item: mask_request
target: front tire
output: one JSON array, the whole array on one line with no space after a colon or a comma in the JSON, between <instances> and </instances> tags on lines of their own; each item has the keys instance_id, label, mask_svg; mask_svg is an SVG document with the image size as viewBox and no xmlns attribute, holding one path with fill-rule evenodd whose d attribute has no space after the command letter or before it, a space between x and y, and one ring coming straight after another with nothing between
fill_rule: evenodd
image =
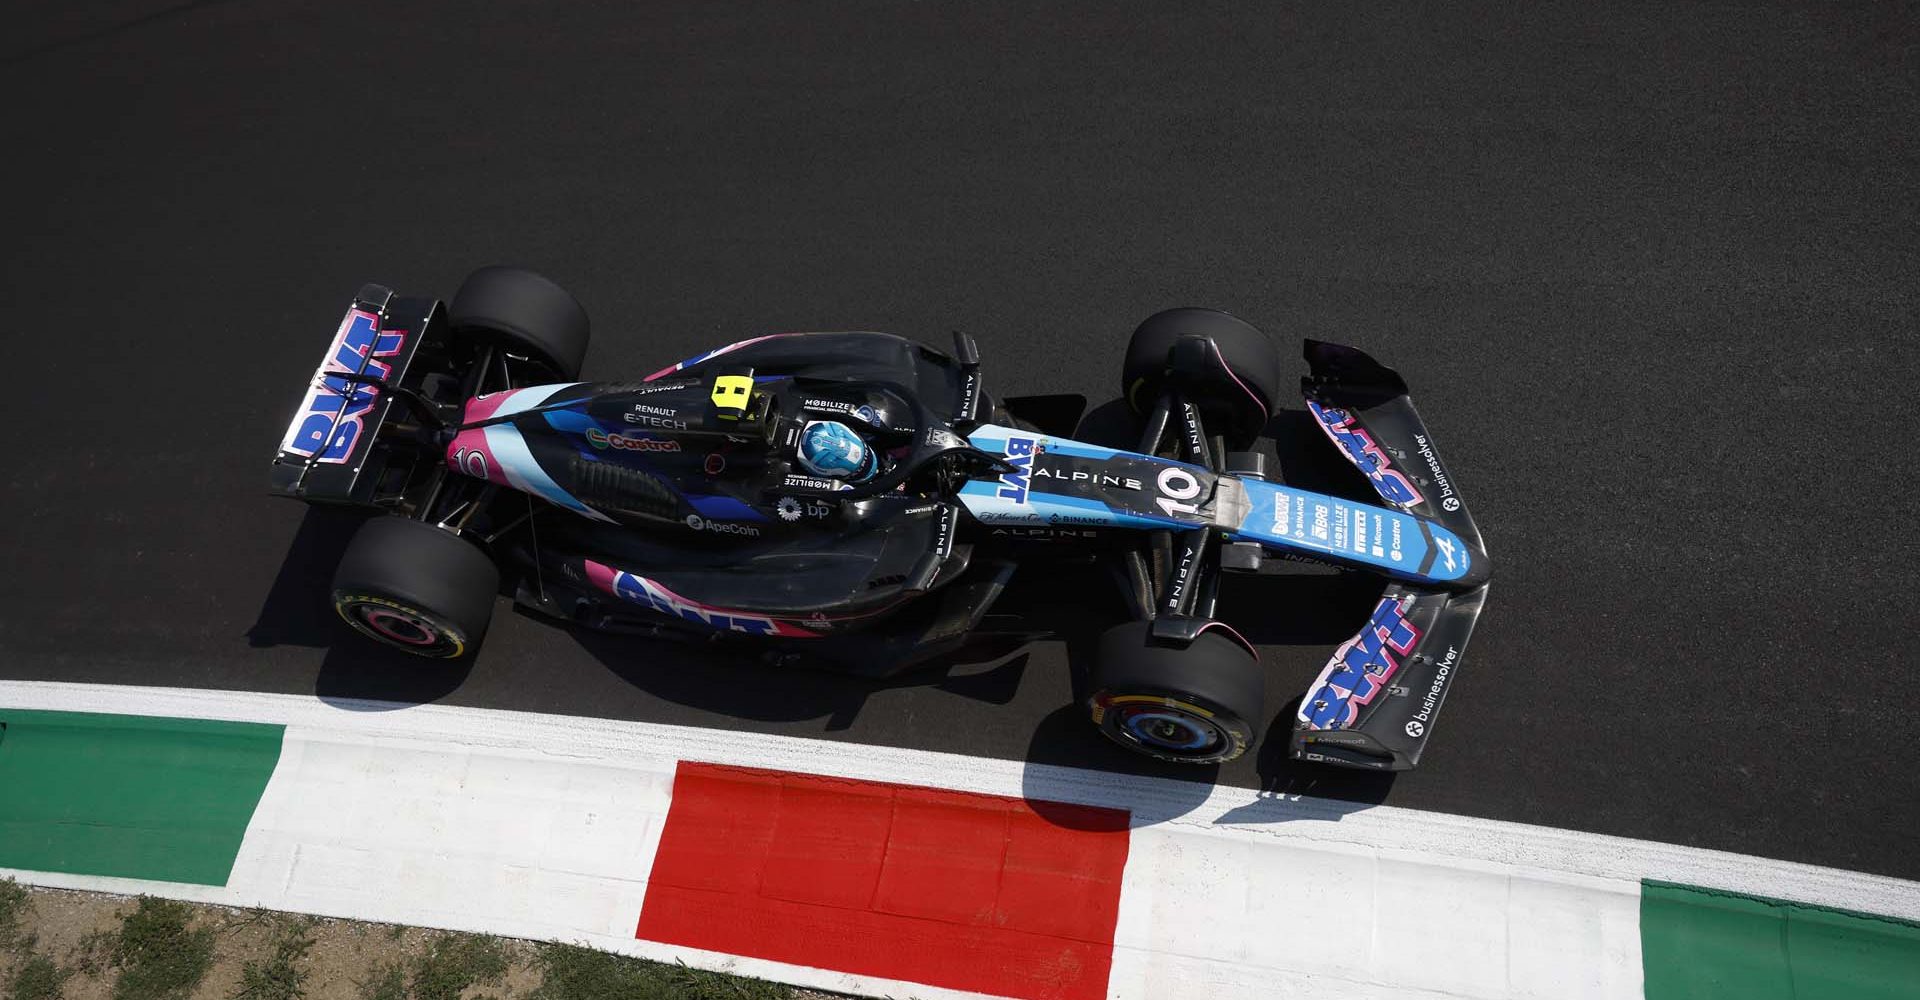
<instances>
[{"instance_id":1,"label":"front tire","mask_svg":"<svg viewBox=\"0 0 1920 1000\"><path fill-rule=\"evenodd\" d=\"M434 659L454 659L474 651L488 627L499 582L499 570L483 551L448 531L423 522L397 516L384 516L364 522L347 547L334 577L332 598L337 613L354 629L375 640L413 654Z\"/></svg>"},{"instance_id":2,"label":"front tire","mask_svg":"<svg viewBox=\"0 0 1920 1000\"><path fill-rule=\"evenodd\" d=\"M1211 338L1226 369L1214 384L1202 385L1192 401L1235 450L1247 448L1264 429L1279 397L1282 376L1280 356L1264 333L1249 323L1219 310L1185 307L1160 311L1141 323L1130 339L1123 364L1122 393L1135 413L1145 414L1153 405L1168 375L1169 352L1183 337L1194 335Z\"/></svg>"},{"instance_id":3,"label":"front tire","mask_svg":"<svg viewBox=\"0 0 1920 1000\"><path fill-rule=\"evenodd\" d=\"M1164 760L1203 764L1229 762L1245 753L1255 739L1252 721L1264 710L1265 679L1251 651L1217 629L1204 630L1187 648L1158 644L1151 638L1149 622L1133 622L1110 629L1099 639L1088 706L1093 721L1105 736L1127 749Z\"/></svg>"},{"instance_id":4,"label":"front tire","mask_svg":"<svg viewBox=\"0 0 1920 1000\"><path fill-rule=\"evenodd\" d=\"M549 369L561 381L578 381L590 339L590 326L586 312L579 302L560 285L533 271L493 265L476 270L465 279L448 306L449 321L455 333L504 346L509 353L525 356Z\"/></svg>"}]
</instances>

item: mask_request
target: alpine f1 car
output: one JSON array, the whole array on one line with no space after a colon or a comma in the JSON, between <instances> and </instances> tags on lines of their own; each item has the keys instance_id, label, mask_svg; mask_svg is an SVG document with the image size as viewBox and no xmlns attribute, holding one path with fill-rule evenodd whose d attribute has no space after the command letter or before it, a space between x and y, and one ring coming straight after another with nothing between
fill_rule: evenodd
<instances>
[{"instance_id":1,"label":"alpine f1 car","mask_svg":"<svg viewBox=\"0 0 1920 1000\"><path fill-rule=\"evenodd\" d=\"M1298 704L1291 754L1355 768L1408 769L1418 762L1484 601L1490 569L1480 535L1398 375L1352 347L1306 341L1305 404L1329 440L1371 483L1379 502L1359 502L1276 483L1258 443L1280 394L1280 357L1256 328L1223 312L1175 308L1146 319L1128 343L1120 386L1140 425L1134 451L1071 440L1085 400L996 398L985 390L975 342L959 333L950 353L882 332L779 334L733 343L631 381L579 382L590 324L574 297L534 272L494 267L471 274L448 304L367 284L353 300L271 464L273 494L375 510L342 553L331 596L341 618L368 637L426 657L462 657L482 639L503 583L520 606L585 627L647 634L686 633L758 643L778 659L826 660L881 675L953 649L975 631L1018 567L1068 553L1109 560L1128 619L1100 636L1085 709L1102 733L1130 749L1173 761L1224 762L1251 745L1267 682L1252 645L1214 615L1219 588L1233 576L1283 571L1283 560L1312 560L1385 576L1384 593L1357 635L1340 646Z\"/></svg>"}]
</instances>

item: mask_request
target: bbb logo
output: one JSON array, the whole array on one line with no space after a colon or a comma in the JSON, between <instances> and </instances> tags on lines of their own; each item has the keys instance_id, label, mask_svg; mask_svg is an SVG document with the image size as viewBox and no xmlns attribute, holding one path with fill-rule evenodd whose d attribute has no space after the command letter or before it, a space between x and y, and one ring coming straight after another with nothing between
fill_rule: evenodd
<instances>
[{"instance_id":1,"label":"bbb logo","mask_svg":"<svg viewBox=\"0 0 1920 1000\"><path fill-rule=\"evenodd\" d=\"M1006 443L1005 454L1007 461L1017 470L1002 475L1000 479L1001 484L995 493L998 497L1010 500L1016 504L1026 504L1028 496L1030 471L1035 444L1034 439L1021 437L1010 437Z\"/></svg>"},{"instance_id":2,"label":"bbb logo","mask_svg":"<svg viewBox=\"0 0 1920 1000\"><path fill-rule=\"evenodd\" d=\"M1313 729L1340 729L1351 725L1357 717L1360 706L1368 704L1384 687L1401 665L1392 653L1407 654L1413 650L1421 634L1404 616L1405 606L1397 599L1383 598L1370 619L1357 635L1338 649L1315 690L1301 703L1300 718ZM1409 597L1405 601L1409 606L1413 598Z\"/></svg>"}]
</instances>

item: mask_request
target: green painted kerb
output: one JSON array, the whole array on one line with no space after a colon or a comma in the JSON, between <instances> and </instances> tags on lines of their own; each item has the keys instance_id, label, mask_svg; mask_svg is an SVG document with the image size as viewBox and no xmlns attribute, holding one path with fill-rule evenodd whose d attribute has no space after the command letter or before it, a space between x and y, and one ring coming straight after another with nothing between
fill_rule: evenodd
<instances>
[{"instance_id":1,"label":"green painted kerb","mask_svg":"<svg viewBox=\"0 0 1920 1000\"><path fill-rule=\"evenodd\" d=\"M1913 1000L1920 997L1920 924L1863 914L1657 882L1642 883L1641 932L1646 1000Z\"/></svg>"},{"instance_id":2,"label":"green painted kerb","mask_svg":"<svg viewBox=\"0 0 1920 1000\"><path fill-rule=\"evenodd\" d=\"M81 713L28 711L0 708L0 867L224 886L252 815L278 761L284 726Z\"/></svg>"}]
</instances>

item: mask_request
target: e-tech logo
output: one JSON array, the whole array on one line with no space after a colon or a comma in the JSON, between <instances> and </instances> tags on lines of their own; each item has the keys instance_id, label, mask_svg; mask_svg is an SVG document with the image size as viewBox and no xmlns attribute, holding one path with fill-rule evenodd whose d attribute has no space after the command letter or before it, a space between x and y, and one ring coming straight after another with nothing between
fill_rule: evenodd
<instances>
[{"instance_id":1,"label":"e-tech logo","mask_svg":"<svg viewBox=\"0 0 1920 1000\"><path fill-rule=\"evenodd\" d=\"M617 433L610 434L598 428L588 428L585 432L586 439L594 448L651 452L675 453L683 450L680 441L626 435Z\"/></svg>"},{"instance_id":2,"label":"e-tech logo","mask_svg":"<svg viewBox=\"0 0 1920 1000\"><path fill-rule=\"evenodd\" d=\"M1351 725L1358 716L1359 707L1370 702L1385 686L1401 664L1390 652L1406 655L1412 651L1422 634L1403 616L1413 597L1399 599L1383 598L1359 633L1337 650L1311 694L1300 704L1299 719L1313 729L1340 729Z\"/></svg>"},{"instance_id":3,"label":"e-tech logo","mask_svg":"<svg viewBox=\"0 0 1920 1000\"><path fill-rule=\"evenodd\" d=\"M1372 483L1383 498L1395 504L1408 505L1420 503L1424 499L1405 475L1392 467L1389 457L1346 410L1322 406L1309 400L1308 407L1329 437L1345 452L1353 463Z\"/></svg>"},{"instance_id":4,"label":"e-tech logo","mask_svg":"<svg viewBox=\"0 0 1920 1000\"><path fill-rule=\"evenodd\" d=\"M738 631L756 635L774 635L777 627L771 619L707 607L690 602L648 579L623 571L617 571L614 578L613 591L616 596L647 606L661 613L721 630Z\"/></svg>"},{"instance_id":5,"label":"e-tech logo","mask_svg":"<svg viewBox=\"0 0 1920 1000\"><path fill-rule=\"evenodd\" d=\"M331 354L323 361L316 385L311 388L281 450L307 456L323 463L344 463L353 452L365 419L380 392L376 386L350 383L337 375L360 373L383 380L389 377L393 368L378 358L399 355L404 345L407 331L380 331L376 314L356 309L349 312L335 338Z\"/></svg>"},{"instance_id":6,"label":"e-tech logo","mask_svg":"<svg viewBox=\"0 0 1920 1000\"><path fill-rule=\"evenodd\" d=\"M995 495L1018 504L1025 504L1028 498L1029 478L1035 446L1034 439L1021 437L1009 437L1006 443L1005 454L1008 463L1014 466L1016 471L1005 473L1000 478L1001 484Z\"/></svg>"}]
</instances>

